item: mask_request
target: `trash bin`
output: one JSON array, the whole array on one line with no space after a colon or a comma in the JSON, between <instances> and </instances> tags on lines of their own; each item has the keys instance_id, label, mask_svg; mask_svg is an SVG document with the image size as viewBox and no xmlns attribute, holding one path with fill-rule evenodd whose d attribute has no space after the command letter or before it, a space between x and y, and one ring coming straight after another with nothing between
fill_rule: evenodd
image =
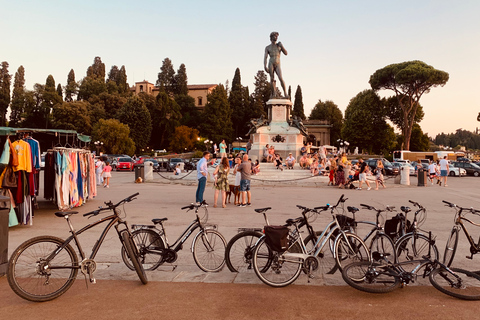
<instances>
[{"instance_id":1,"label":"trash bin","mask_svg":"<svg viewBox=\"0 0 480 320\"><path fill-rule=\"evenodd\" d=\"M144 168L143 164L141 165L135 166L135 182L138 178L142 178L143 181L144 179Z\"/></svg>"},{"instance_id":2,"label":"trash bin","mask_svg":"<svg viewBox=\"0 0 480 320\"><path fill-rule=\"evenodd\" d=\"M10 201L10 197L0 196L0 200L6 204L5 207L0 208L0 276L5 275L7 271L8 263L8 235L9 223Z\"/></svg>"},{"instance_id":3,"label":"trash bin","mask_svg":"<svg viewBox=\"0 0 480 320\"><path fill-rule=\"evenodd\" d=\"M427 171L422 168L421 168L417 170L418 184L418 186L427 186Z\"/></svg>"}]
</instances>

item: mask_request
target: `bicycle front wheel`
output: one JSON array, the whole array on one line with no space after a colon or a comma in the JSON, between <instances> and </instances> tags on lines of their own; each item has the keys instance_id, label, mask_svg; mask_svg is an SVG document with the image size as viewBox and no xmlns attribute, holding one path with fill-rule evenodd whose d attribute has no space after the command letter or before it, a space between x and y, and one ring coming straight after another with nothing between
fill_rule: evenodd
<instances>
[{"instance_id":1,"label":"bicycle front wheel","mask_svg":"<svg viewBox=\"0 0 480 320\"><path fill-rule=\"evenodd\" d=\"M303 263L302 259L288 256L289 251L282 253L271 250L266 243L264 237L260 239L255 247L253 255L253 267L256 274L263 283L275 287L284 287L294 282L299 276L302 270L302 265ZM294 251L298 251L297 248L301 246L296 243L298 245L292 245L289 250Z\"/></svg>"},{"instance_id":2,"label":"bicycle front wheel","mask_svg":"<svg viewBox=\"0 0 480 320\"><path fill-rule=\"evenodd\" d=\"M370 255L373 262L373 253L376 252L380 253L383 258L378 261L374 261L381 264L386 264L387 262L394 263L396 262L396 258L395 247L393 242L390 237L383 233L377 233L372 240L370 247Z\"/></svg>"},{"instance_id":3,"label":"bicycle front wheel","mask_svg":"<svg viewBox=\"0 0 480 320\"><path fill-rule=\"evenodd\" d=\"M218 231L210 229L205 229L197 234L192 245L194 261L200 269L206 272L217 272L221 270L225 264L226 240Z\"/></svg>"},{"instance_id":4,"label":"bicycle front wheel","mask_svg":"<svg viewBox=\"0 0 480 320\"><path fill-rule=\"evenodd\" d=\"M455 268L451 268L455 275L452 274L445 269L441 267L433 270L430 274L429 279L433 286L440 291L446 294L460 299L469 300L480 300L480 276L474 273L461 269Z\"/></svg>"},{"instance_id":5,"label":"bicycle front wheel","mask_svg":"<svg viewBox=\"0 0 480 320\"><path fill-rule=\"evenodd\" d=\"M361 238L355 234L349 233L340 233L335 242L334 252L338 267L342 270L342 266L345 266L354 262L366 261L370 261L370 253L368 248Z\"/></svg>"},{"instance_id":6,"label":"bicycle front wheel","mask_svg":"<svg viewBox=\"0 0 480 320\"><path fill-rule=\"evenodd\" d=\"M16 294L25 299L36 302L48 301L56 298L63 294L71 287L75 280L79 269L77 256L72 247L68 244L61 251L55 252L63 245L64 240L51 236L40 236L28 240L19 246L13 253L10 259L7 274L9 285Z\"/></svg>"},{"instance_id":7,"label":"bicycle front wheel","mask_svg":"<svg viewBox=\"0 0 480 320\"><path fill-rule=\"evenodd\" d=\"M355 289L371 293L388 293L399 287L401 283L399 278L388 266L374 262L363 261L361 262L356 262L345 266L342 271L342 277L346 283Z\"/></svg>"},{"instance_id":8,"label":"bicycle front wheel","mask_svg":"<svg viewBox=\"0 0 480 320\"><path fill-rule=\"evenodd\" d=\"M140 280L143 284L147 284L148 280L143 266L140 261L138 251L133 240L133 236L126 230L121 233L122 242L127 254Z\"/></svg>"},{"instance_id":9,"label":"bicycle front wheel","mask_svg":"<svg viewBox=\"0 0 480 320\"><path fill-rule=\"evenodd\" d=\"M453 229L452 227L451 233L447 242L443 259L443 264L444 264L448 267L450 267L453 261L458 243L459 230L454 227Z\"/></svg>"},{"instance_id":10,"label":"bicycle front wheel","mask_svg":"<svg viewBox=\"0 0 480 320\"><path fill-rule=\"evenodd\" d=\"M259 232L250 230L248 231L240 232L231 239L228 243L226 247L225 258L228 269L232 272L247 272L253 270L252 259L253 255L253 251L255 244L258 240L263 234Z\"/></svg>"},{"instance_id":11,"label":"bicycle front wheel","mask_svg":"<svg viewBox=\"0 0 480 320\"><path fill-rule=\"evenodd\" d=\"M133 240L136 246L139 253L139 258L142 265L145 271L150 271L154 270L163 263L163 258L162 249L165 249L165 245L162 238L158 234L152 230L146 229L139 229L132 232ZM122 258L126 266L131 270L135 270L133 265L129 257L128 257L124 246L122 246L121 253Z\"/></svg>"},{"instance_id":12,"label":"bicycle front wheel","mask_svg":"<svg viewBox=\"0 0 480 320\"><path fill-rule=\"evenodd\" d=\"M422 257L427 256L432 260L438 260L438 250L434 242L424 235L416 233L412 233L401 237L395 245L397 254L397 262L400 268L407 272L411 272L421 264L427 265L429 261L427 261Z\"/></svg>"}]
</instances>

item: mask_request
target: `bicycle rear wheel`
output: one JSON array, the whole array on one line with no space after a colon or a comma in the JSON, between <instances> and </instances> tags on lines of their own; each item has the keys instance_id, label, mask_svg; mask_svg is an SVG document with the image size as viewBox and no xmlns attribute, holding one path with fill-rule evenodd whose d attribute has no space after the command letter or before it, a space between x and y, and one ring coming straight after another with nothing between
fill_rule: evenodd
<instances>
[{"instance_id":1,"label":"bicycle rear wheel","mask_svg":"<svg viewBox=\"0 0 480 320\"><path fill-rule=\"evenodd\" d=\"M443 259L443 264L444 264L448 267L450 267L453 261L458 243L459 230L454 227L451 231L448 241L447 241Z\"/></svg>"},{"instance_id":2,"label":"bicycle rear wheel","mask_svg":"<svg viewBox=\"0 0 480 320\"><path fill-rule=\"evenodd\" d=\"M371 259L373 260L372 254L375 252L381 253L383 258L380 260L375 262L382 264L386 264L387 262L394 263L396 262L396 258L395 247L393 242L390 237L385 234L381 233L377 233L373 238L370 245L370 251Z\"/></svg>"},{"instance_id":3,"label":"bicycle rear wheel","mask_svg":"<svg viewBox=\"0 0 480 320\"><path fill-rule=\"evenodd\" d=\"M139 229L132 232L133 240L136 246L139 253L139 258L142 265L145 271L150 271L154 270L163 263L162 249L165 249L165 245L162 238L158 234L152 230L146 229ZM134 270L134 267L129 257L128 257L124 246L122 246L121 253L122 258L125 264L130 270Z\"/></svg>"},{"instance_id":4,"label":"bicycle rear wheel","mask_svg":"<svg viewBox=\"0 0 480 320\"><path fill-rule=\"evenodd\" d=\"M318 268L321 273L328 274L334 274L338 268L337 263L334 257L333 252L333 244L335 239L333 235L332 235L325 244L317 257L319 264ZM313 235L309 235L305 238L304 243L309 254L313 254L314 244L315 246ZM318 237L323 233L318 231L317 230L316 235Z\"/></svg>"},{"instance_id":5,"label":"bicycle rear wheel","mask_svg":"<svg viewBox=\"0 0 480 320\"><path fill-rule=\"evenodd\" d=\"M55 252L63 245L64 240L51 236L39 236L26 241L19 246L13 253L10 259L7 274L9 285L16 294L25 299L36 302L48 301L56 298L63 294L71 287L75 280L79 269L77 256L73 248L68 244L61 251Z\"/></svg>"},{"instance_id":6,"label":"bicycle rear wheel","mask_svg":"<svg viewBox=\"0 0 480 320\"><path fill-rule=\"evenodd\" d=\"M136 246L133 240L133 236L126 230L121 233L122 242L127 254L140 280L143 284L147 284L148 280L144 269L141 263L139 258L139 254Z\"/></svg>"},{"instance_id":7,"label":"bicycle rear wheel","mask_svg":"<svg viewBox=\"0 0 480 320\"><path fill-rule=\"evenodd\" d=\"M194 261L200 269L206 272L217 272L221 270L225 264L226 240L218 231L210 229L205 229L197 234L192 244Z\"/></svg>"},{"instance_id":8,"label":"bicycle rear wheel","mask_svg":"<svg viewBox=\"0 0 480 320\"><path fill-rule=\"evenodd\" d=\"M374 262L363 261L352 263L344 267L342 271L342 277L347 284L358 290L359 290L371 293L388 293L399 287L401 283L399 278L394 271L390 270L388 266Z\"/></svg>"},{"instance_id":9,"label":"bicycle rear wheel","mask_svg":"<svg viewBox=\"0 0 480 320\"><path fill-rule=\"evenodd\" d=\"M474 273L464 270L456 268L451 268L451 269L457 277L453 275L441 266L440 268L434 269L430 274L429 279L433 286L440 291L446 294L460 299L469 300L480 300L480 276Z\"/></svg>"},{"instance_id":10,"label":"bicycle rear wheel","mask_svg":"<svg viewBox=\"0 0 480 320\"><path fill-rule=\"evenodd\" d=\"M253 267L256 274L260 279L263 282L268 285L275 287L281 287L286 286L294 282L299 276L302 270L303 261L299 258L287 258L283 255L288 252L282 253L271 250L265 242L265 237L260 239L255 247L253 255ZM293 251L297 251L298 243L294 243L291 247Z\"/></svg>"},{"instance_id":11,"label":"bicycle rear wheel","mask_svg":"<svg viewBox=\"0 0 480 320\"><path fill-rule=\"evenodd\" d=\"M232 238L228 243L226 247L225 258L228 269L232 272L246 272L253 271L252 259L253 255L253 251L255 244L258 240L263 234L259 232L251 230L247 230L239 233Z\"/></svg>"},{"instance_id":12,"label":"bicycle rear wheel","mask_svg":"<svg viewBox=\"0 0 480 320\"><path fill-rule=\"evenodd\" d=\"M337 264L341 271L343 265L344 266L350 264L354 262L366 261L370 261L370 256L369 249L360 237L355 234L349 233L340 233L335 242L335 248L334 248Z\"/></svg>"},{"instance_id":13,"label":"bicycle rear wheel","mask_svg":"<svg viewBox=\"0 0 480 320\"><path fill-rule=\"evenodd\" d=\"M410 233L400 238L395 244L397 255L397 262L400 268L407 272L412 272L420 263L429 264L422 256L428 256L432 260L438 260L438 250L434 242L432 241L425 235L416 233Z\"/></svg>"}]
</instances>

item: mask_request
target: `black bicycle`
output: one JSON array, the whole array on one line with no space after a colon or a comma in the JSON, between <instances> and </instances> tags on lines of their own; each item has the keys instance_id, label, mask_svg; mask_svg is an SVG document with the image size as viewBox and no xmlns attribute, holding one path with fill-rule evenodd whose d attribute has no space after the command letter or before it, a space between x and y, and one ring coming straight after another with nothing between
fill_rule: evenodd
<instances>
[{"instance_id":1,"label":"black bicycle","mask_svg":"<svg viewBox=\"0 0 480 320\"><path fill-rule=\"evenodd\" d=\"M183 249L183 244L196 229L200 229L194 237L191 249L193 256L195 262L200 269L206 272L216 272L221 270L225 264L225 255L226 241L222 234L216 230L216 225L207 225L208 215L207 204L205 202L198 204L193 204L183 207L182 210L195 211L195 218L191 223L172 245L169 244L163 223L168 218L152 219L153 225L132 225L134 241L139 252L140 259L141 263L145 270L149 271L154 270L164 263L174 263L177 259L177 252ZM133 270L134 267L127 255L124 248L122 248L122 257L127 267ZM160 225L160 229L156 229L155 225ZM199 208L203 214L199 215Z\"/></svg>"},{"instance_id":2,"label":"black bicycle","mask_svg":"<svg viewBox=\"0 0 480 320\"><path fill-rule=\"evenodd\" d=\"M15 293L24 299L36 302L48 301L56 298L63 294L73 285L79 270L88 278L91 283L97 283L93 275L96 269L95 257L112 226L116 229L120 240L127 254L129 260L134 267L142 283L146 284L148 280L142 265L139 259L138 252L127 224L120 216L119 206L134 199L140 193L136 193L114 204L110 201L105 203L106 207L95 210L85 214L82 216L96 216L105 211L112 211L112 214L88 225L75 232L69 216L79 213L75 211L56 212L55 215L66 219L70 230L71 236L65 240L52 236L39 236L26 241L19 246L13 253L10 259L7 277L10 286ZM78 235L104 222L108 223L93 247L90 256L86 257L79 240ZM80 262L71 244L73 240L80 255Z\"/></svg>"},{"instance_id":3,"label":"black bicycle","mask_svg":"<svg viewBox=\"0 0 480 320\"><path fill-rule=\"evenodd\" d=\"M465 218L466 213L471 213L476 215L480 215L480 211L472 208L464 208L443 200L446 206L454 208L456 210L455 217L454 221L455 223L450 233L449 238L446 245L443 263L449 266L451 265L455 256L457 248L460 229L464 231L466 237L470 245L470 251L471 255L465 257L468 259L473 259L473 255L480 252L480 238L478 242L479 243L475 243L472 237L466 228L466 225L462 222L465 221L475 226L480 227L480 224L474 222L469 219Z\"/></svg>"}]
</instances>

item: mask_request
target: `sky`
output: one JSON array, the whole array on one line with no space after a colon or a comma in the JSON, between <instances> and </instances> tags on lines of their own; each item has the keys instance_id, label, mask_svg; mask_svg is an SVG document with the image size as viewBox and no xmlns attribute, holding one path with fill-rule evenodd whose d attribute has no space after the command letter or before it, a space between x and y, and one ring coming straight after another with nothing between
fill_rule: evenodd
<instances>
[{"instance_id":1,"label":"sky","mask_svg":"<svg viewBox=\"0 0 480 320\"><path fill-rule=\"evenodd\" d=\"M424 132L432 137L442 132L451 133L460 128L471 131L480 126L476 119L480 111L480 96L477 92L480 82L480 18L480 0L446 1L407 0L401 1L382 0L346 1L307 0L299 1L224 0L182 1L63 0L25 1L0 0L0 61L8 61L10 74L14 75L20 65L25 67L26 88L31 91L35 83L44 83L50 73L57 83L65 85L69 71L74 69L77 81L82 79L96 56L100 56L108 72L113 65L125 66L129 84L144 80L155 83L163 60L168 57L172 61L175 71L183 62L186 67L189 84L224 84L232 81L236 68L240 68L242 84L253 91L255 74L263 68L264 48L270 43L269 34L276 30L289 55L281 57L283 77L293 96L298 85L302 90L305 114L308 116L318 100L331 100L344 112L350 100L363 90L370 89L369 78L377 70L391 64L415 60L420 60L435 68L449 73L450 79L444 87L435 87L420 100L426 115L420 124ZM392 96L393 91L379 91L381 97Z\"/></svg>"}]
</instances>

